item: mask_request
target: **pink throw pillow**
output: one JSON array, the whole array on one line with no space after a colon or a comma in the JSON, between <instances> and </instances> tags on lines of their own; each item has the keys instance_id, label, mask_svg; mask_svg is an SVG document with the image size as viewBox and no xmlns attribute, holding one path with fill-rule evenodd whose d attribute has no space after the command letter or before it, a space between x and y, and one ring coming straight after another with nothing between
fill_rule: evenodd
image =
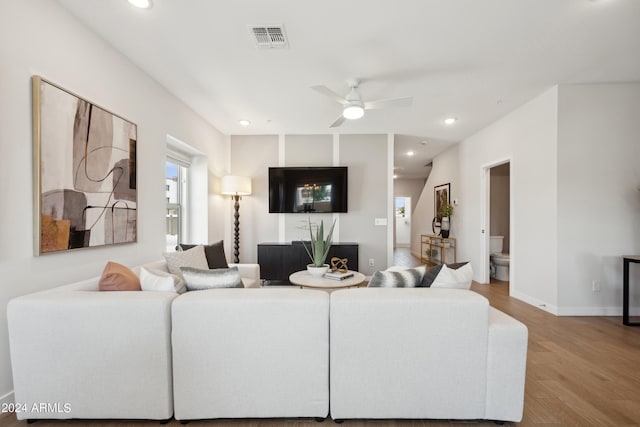
<instances>
[{"instance_id":1,"label":"pink throw pillow","mask_svg":"<svg viewBox=\"0 0 640 427\"><path fill-rule=\"evenodd\" d=\"M99 282L99 291L141 291L141 286L140 281L137 275L132 270L125 266L114 262L108 262L103 272Z\"/></svg>"}]
</instances>

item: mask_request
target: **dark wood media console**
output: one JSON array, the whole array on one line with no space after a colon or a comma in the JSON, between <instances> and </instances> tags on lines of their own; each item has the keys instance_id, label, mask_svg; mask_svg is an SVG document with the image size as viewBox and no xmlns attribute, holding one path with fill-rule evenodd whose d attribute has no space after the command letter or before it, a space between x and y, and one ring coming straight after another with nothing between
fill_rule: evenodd
<instances>
[{"instance_id":1,"label":"dark wood media console","mask_svg":"<svg viewBox=\"0 0 640 427\"><path fill-rule=\"evenodd\" d=\"M268 281L264 284L276 284L288 283L289 276L294 272L306 269L306 265L310 263L309 258L303 246L301 241L294 241L290 243L262 243L258 244L258 264L260 265L261 279ZM358 243L333 243L327 257L327 264L332 257L347 258L349 270L358 271Z\"/></svg>"}]
</instances>

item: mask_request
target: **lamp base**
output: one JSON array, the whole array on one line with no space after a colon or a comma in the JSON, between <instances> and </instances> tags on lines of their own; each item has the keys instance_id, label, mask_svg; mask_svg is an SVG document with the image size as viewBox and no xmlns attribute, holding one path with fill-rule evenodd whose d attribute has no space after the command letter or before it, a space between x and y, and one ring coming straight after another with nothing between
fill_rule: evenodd
<instances>
[{"instance_id":1,"label":"lamp base","mask_svg":"<svg viewBox=\"0 0 640 427\"><path fill-rule=\"evenodd\" d=\"M239 226L239 203L240 195L233 195L234 203L234 263L239 263L239 249L240 245Z\"/></svg>"}]
</instances>

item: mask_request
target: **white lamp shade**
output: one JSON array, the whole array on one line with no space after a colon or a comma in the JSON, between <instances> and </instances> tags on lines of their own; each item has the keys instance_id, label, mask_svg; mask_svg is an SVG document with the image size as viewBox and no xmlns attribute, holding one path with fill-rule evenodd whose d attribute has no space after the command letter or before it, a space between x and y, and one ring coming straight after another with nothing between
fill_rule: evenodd
<instances>
[{"instance_id":1,"label":"white lamp shade","mask_svg":"<svg viewBox=\"0 0 640 427\"><path fill-rule=\"evenodd\" d=\"M251 179L248 177L227 175L222 177L221 188L221 193L224 195L239 195L241 196L250 195L252 190L251 183Z\"/></svg>"}]
</instances>

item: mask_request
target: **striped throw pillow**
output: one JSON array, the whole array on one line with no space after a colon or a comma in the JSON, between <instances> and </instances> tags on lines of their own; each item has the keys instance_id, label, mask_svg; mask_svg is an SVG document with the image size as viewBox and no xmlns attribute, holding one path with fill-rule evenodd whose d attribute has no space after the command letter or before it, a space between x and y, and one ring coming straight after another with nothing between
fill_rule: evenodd
<instances>
[{"instance_id":1,"label":"striped throw pillow","mask_svg":"<svg viewBox=\"0 0 640 427\"><path fill-rule=\"evenodd\" d=\"M408 287L408 288L421 286L422 281L426 270L426 266L419 266L419 267L397 271L379 271L375 272L367 287Z\"/></svg>"}]
</instances>

